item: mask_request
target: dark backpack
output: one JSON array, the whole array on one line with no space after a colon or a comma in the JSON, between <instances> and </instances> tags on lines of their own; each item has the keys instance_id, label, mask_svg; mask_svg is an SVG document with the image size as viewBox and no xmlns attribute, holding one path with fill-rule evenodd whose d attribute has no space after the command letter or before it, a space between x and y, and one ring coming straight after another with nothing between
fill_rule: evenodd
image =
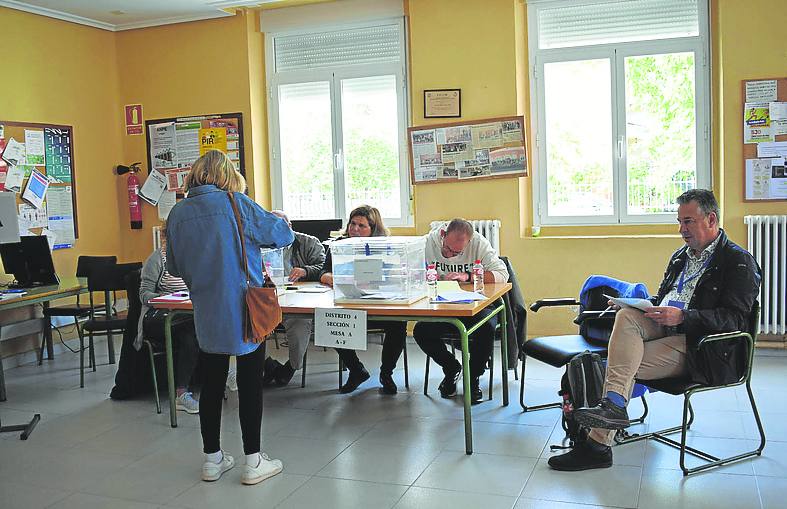
<instances>
[{"instance_id":1,"label":"dark backpack","mask_svg":"<svg viewBox=\"0 0 787 509\"><path fill-rule=\"evenodd\" d=\"M603 389L605 368L601 358L598 354L586 351L576 355L569 361L566 371L561 380L561 389L558 394L563 397L563 405L562 424L570 443L567 447L552 445L551 449L557 449L572 448L578 443L586 440L589 430L577 423L573 416L574 410L583 407L592 407L597 405L603 396Z\"/></svg>"}]
</instances>

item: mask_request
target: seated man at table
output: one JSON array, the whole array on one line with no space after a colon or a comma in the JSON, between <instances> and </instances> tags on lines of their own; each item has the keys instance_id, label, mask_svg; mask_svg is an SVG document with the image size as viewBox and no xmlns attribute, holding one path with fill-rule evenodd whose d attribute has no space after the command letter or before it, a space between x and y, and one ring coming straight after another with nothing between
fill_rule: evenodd
<instances>
[{"instance_id":1,"label":"seated man at table","mask_svg":"<svg viewBox=\"0 0 787 509\"><path fill-rule=\"evenodd\" d=\"M484 268L484 283L506 283L509 275L505 264L497 255L487 239L474 230L471 224L463 219L457 218L450 221L448 225L434 230L427 235L425 253L427 264L434 263L440 279L464 283L471 282L471 271L475 260L480 260ZM452 324L429 322L418 322L414 330L414 339L423 351L442 367L445 376L439 386L439 392L443 398L450 398L456 394L456 384L462 371L461 365L449 351L443 340L448 335L457 331ZM472 402L477 403L481 401L482 395L479 385L479 377L484 373L493 345L497 317L493 317L471 335L469 347ZM491 311L487 307L474 317L461 319L468 328L489 315Z\"/></svg>"},{"instance_id":2,"label":"seated man at table","mask_svg":"<svg viewBox=\"0 0 787 509\"><path fill-rule=\"evenodd\" d=\"M606 395L596 407L577 409L574 414L577 421L591 428L588 440L577 444L570 452L549 458L548 464L555 470L573 471L610 467L612 463L611 444L616 431L630 425L626 407L635 379L656 379L676 377L698 377L692 369L692 356L700 338L708 334L746 330L749 316L758 293L761 278L758 266L749 253L731 241L719 226L719 206L712 192L704 189L688 190L677 198L679 230L686 244L672 255L656 297L650 299L655 305L646 312L630 307L619 309L610 338L604 391Z\"/></svg>"},{"instance_id":3,"label":"seated man at table","mask_svg":"<svg viewBox=\"0 0 787 509\"><path fill-rule=\"evenodd\" d=\"M286 363L282 364L269 356L265 362L263 383L268 384L274 381L276 385L283 386L287 385L297 370L301 369L303 357L309 343L314 320L310 317L300 317L296 315L285 315L282 322L286 330L289 352L289 359ZM293 282L302 281L318 281L325 259L325 251L318 238L299 232L293 232L295 239L291 245L285 248L283 253L285 273L289 273L289 281ZM292 225L285 213L279 210L273 210L273 214L285 220L292 230Z\"/></svg>"}]
</instances>

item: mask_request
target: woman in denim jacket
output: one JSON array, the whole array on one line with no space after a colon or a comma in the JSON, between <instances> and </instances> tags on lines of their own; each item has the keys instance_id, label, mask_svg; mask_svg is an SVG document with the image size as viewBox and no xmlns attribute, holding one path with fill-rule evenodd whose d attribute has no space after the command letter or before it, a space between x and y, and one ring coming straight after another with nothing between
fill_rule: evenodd
<instances>
[{"instance_id":1,"label":"woman in denim jacket","mask_svg":"<svg viewBox=\"0 0 787 509\"><path fill-rule=\"evenodd\" d=\"M198 158L185 182L187 197L174 206L168 217L167 269L170 274L181 277L189 288L194 310L194 318L205 374L200 400L200 424L206 458L202 472L202 480L215 481L234 465L234 459L221 450L219 440L222 404L230 355L237 356L237 378L239 393L239 414L246 462L242 476L243 484L255 484L280 472L283 464L260 453L260 436L262 412L262 377L264 350L259 344L244 342L243 326L245 309L244 297L247 286L237 225L228 193L233 192L242 219L251 284L262 287L263 277L260 247L287 247L293 240L293 235L286 222L266 211L245 195L246 182L229 158L220 151L213 150Z\"/></svg>"}]
</instances>

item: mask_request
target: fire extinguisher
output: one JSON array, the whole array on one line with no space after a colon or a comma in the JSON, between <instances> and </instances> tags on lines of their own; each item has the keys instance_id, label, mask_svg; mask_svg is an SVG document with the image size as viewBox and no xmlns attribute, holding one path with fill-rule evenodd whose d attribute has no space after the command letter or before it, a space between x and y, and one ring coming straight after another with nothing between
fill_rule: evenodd
<instances>
[{"instance_id":1,"label":"fire extinguisher","mask_svg":"<svg viewBox=\"0 0 787 509\"><path fill-rule=\"evenodd\" d=\"M142 209L139 194L139 180L135 174L140 171L139 166L141 163L137 162L128 166L122 165L117 165L116 170L116 175L121 175L128 173L127 181L128 201L131 229L142 229Z\"/></svg>"}]
</instances>

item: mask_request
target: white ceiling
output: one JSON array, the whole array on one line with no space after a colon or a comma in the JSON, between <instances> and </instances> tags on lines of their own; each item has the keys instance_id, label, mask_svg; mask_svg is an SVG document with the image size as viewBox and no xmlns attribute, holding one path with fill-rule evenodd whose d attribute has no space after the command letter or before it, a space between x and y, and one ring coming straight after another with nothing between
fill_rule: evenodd
<instances>
[{"instance_id":1,"label":"white ceiling","mask_svg":"<svg viewBox=\"0 0 787 509\"><path fill-rule=\"evenodd\" d=\"M128 30L138 28L229 16L232 8L258 5L277 2L283 0L29 0L25 1L9 0L0 0L0 6L7 7L28 12L112 31Z\"/></svg>"}]
</instances>

